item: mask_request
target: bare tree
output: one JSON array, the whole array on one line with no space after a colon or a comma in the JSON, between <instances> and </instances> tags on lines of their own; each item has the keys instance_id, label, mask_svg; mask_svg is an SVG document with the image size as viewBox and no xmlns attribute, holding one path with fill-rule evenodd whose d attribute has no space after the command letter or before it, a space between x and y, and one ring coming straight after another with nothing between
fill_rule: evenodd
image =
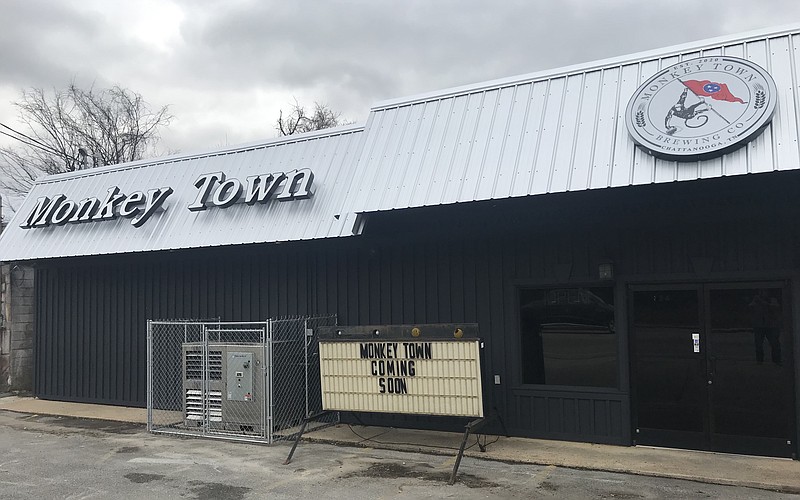
<instances>
[{"instance_id":1,"label":"bare tree","mask_svg":"<svg viewBox=\"0 0 800 500\"><path fill-rule=\"evenodd\" d=\"M341 112L335 112L325 104L315 102L313 110L309 113L304 106L300 105L296 99L289 112L285 117L282 109L276 124L276 128L281 136L286 136L301 133L315 131L347 124L352 123L341 118Z\"/></svg>"},{"instance_id":2,"label":"bare tree","mask_svg":"<svg viewBox=\"0 0 800 500\"><path fill-rule=\"evenodd\" d=\"M0 148L0 186L9 192L20 194L28 192L36 178L43 174L53 174L141 159L151 153L160 136L160 129L168 125L172 118L166 106L152 111L141 95L117 85L107 89L81 88L72 83L65 89L54 89L51 94L37 87L22 91L21 99L13 103L25 128L23 133L0 122L0 133L18 140L15 145Z\"/></svg>"}]
</instances>

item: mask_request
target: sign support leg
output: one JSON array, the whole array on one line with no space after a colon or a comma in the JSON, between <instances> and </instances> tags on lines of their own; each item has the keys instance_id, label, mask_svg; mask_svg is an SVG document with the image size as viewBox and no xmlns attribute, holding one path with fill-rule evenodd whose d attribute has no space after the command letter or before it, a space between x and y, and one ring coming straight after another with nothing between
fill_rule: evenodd
<instances>
[{"instance_id":1,"label":"sign support leg","mask_svg":"<svg viewBox=\"0 0 800 500\"><path fill-rule=\"evenodd\" d=\"M509 437L509 434L502 418L496 408L488 418L480 418L469 423L465 426L465 430L463 438L450 479L448 484L453 485L456 479L458 469L470 434L478 430L486 425L490 422L496 419L498 420L504 433L505 437ZM486 452L486 445L480 443L479 439L477 444L482 452Z\"/></svg>"},{"instance_id":2,"label":"sign support leg","mask_svg":"<svg viewBox=\"0 0 800 500\"><path fill-rule=\"evenodd\" d=\"M330 411L321 411L323 412L316 413L305 418L302 423L301 427L297 435L290 452L283 465L287 465L290 463L298 444L302 437L303 433L304 433L308 423L313 420L315 420L332 412Z\"/></svg>"},{"instance_id":3,"label":"sign support leg","mask_svg":"<svg viewBox=\"0 0 800 500\"><path fill-rule=\"evenodd\" d=\"M455 482L457 474L470 433L484 426L487 422L485 418L481 418L471 422L466 425L464 434L451 476L448 484L452 486Z\"/></svg>"}]
</instances>

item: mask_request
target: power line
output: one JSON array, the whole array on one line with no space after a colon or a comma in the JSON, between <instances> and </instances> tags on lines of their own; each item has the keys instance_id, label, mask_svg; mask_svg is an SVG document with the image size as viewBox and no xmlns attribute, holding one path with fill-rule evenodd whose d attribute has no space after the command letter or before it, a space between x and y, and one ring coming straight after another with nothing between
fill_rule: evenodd
<instances>
[{"instance_id":1,"label":"power line","mask_svg":"<svg viewBox=\"0 0 800 500\"><path fill-rule=\"evenodd\" d=\"M81 160L78 159L65 153L60 152L49 146L14 129L0 122L0 126L1 126L13 132L18 135L16 136L0 130L0 134L7 136L20 142L28 146L39 149L51 154L81 163ZM18 137L19 136L24 137L25 139Z\"/></svg>"},{"instance_id":2,"label":"power line","mask_svg":"<svg viewBox=\"0 0 800 500\"><path fill-rule=\"evenodd\" d=\"M47 145L38 140L28 136L0 122L0 126L7 129L11 131L15 134L24 138L33 143L37 144L40 149L44 149L51 153L61 155L60 153L50 146ZM4 135L6 135L26 144L31 145L31 144L13 135L0 131Z\"/></svg>"},{"instance_id":3,"label":"power line","mask_svg":"<svg viewBox=\"0 0 800 500\"><path fill-rule=\"evenodd\" d=\"M16 140L28 146L43 150L48 153L55 154L53 151L33 143L28 142L20 138L13 135L0 130L0 134L7 136ZM62 156L60 153L58 156Z\"/></svg>"},{"instance_id":4,"label":"power line","mask_svg":"<svg viewBox=\"0 0 800 500\"><path fill-rule=\"evenodd\" d=\"M52 154L60 158L63 158L68 160L72 160L80 163L80 160L76 158L38 145L39 144L31 143L7 133L0 130L0 134L7 136L16 140L28 146L42 150L47 153Z\"/></svg>"}]
</instances>

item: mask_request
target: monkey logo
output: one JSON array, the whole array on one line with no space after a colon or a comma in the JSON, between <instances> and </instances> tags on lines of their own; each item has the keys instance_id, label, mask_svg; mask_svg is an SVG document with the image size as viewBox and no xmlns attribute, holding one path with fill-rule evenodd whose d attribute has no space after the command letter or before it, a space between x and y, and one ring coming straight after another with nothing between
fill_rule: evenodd
<instances>
[{"instance_id":1,"label":"monkey logo","mask_svg":"<svg viewBox=\"0 0 800 500\"><path fill-rule=\"evenodd\" d=\"M678 63L658 72L639 87L629 101L626 114L626 123L632 139L647 153L662 158L681 161L696 161L719 156L742 146L757 136L771 120L775 108L777 91L773 80L767 72L752 62L742 59L724 56L708 56Z\"/></svg>"}]
</instances>

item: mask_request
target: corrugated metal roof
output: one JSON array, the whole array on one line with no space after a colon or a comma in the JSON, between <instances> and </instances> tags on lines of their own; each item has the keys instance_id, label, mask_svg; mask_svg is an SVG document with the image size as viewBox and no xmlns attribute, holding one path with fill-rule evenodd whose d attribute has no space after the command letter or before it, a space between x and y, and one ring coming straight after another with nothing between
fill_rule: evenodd
<instances>
[{"instance_id":1,"label":"corrugated metal roof","mask_svg":"<svg viewBox=\"0 0 800 500\"><path fill-rule=\"evenodd\" d=\"M590 189L690 180L740 174L800 168L800 150L798 146L798 79L797 51L800 46L800 27L795 27L694 43L620 58L380 103L372 109L366 125L364 148L349 207L357 213ZM715 159L688 163L657 159L636 148L625 127L626 104L638 86L659 70L683 60L712 55L727 55L747 59L765 68L773 77L778 89L778 104L772 123L759 137L740 150Z\"/></svg>"},{"instance_id":2,"label":"corrugated metal roof","mask_svg":"<svg viewBox=\"0 0 800 500\"><path fill-rule=\"evenodd\" d=\"M350 126L318 133L307 134L193 155L184 155L50 176L37 182L0 239L0 258L6 261L200 247L310 239L353 235L357 230L355 214L342 214L341 209L355 170L357 156L361 148L363 127ZM24 229L20 227L41 196L53 197L63 193L68 200L78 201L88 197L102 198L111 186L118 186L125 194L168 186L175 190L166 200L165 210L156 214L140 227L133 227L130 219L118 218L114 220ZM309 167L314 173L312 198L287 202L274 201L250 206L239 203L224 209L214 207L201 211L187 210L199 192L194 183L203 174L219 171L246 184L247 176L289 171Z\"/></svg>"},{"instance_id":3,"label":"corrugated metal roof","mask_svg":"<svg viewBox=\"0 0 800 500\"><path fill-rule=\"evenodd\" d=\"M709 40L586 64L382 102L372 108L365 127L348 127L194 155L186 155L53 176L38 182L0 239L0 258L4 261L336 237L359 232L358 213L582 190L679 181L800 168L799 72L800 26ZM738 56L754 62L770 72L778 88L778 102L773 121L758 138L739 150L711 160L682 163L653 158L636 147L627 132L624 115L629 98L653 73L683 60L712 55ZM18 226L41 197L63 193L71 200L103 196L108 188L118 184L125 193L165 186L176 190L168 199L169 208L137 229L127 219L25 230ZM192 212L187 209L197 191L194 184L199 175L218 170L243 181L248 176L305 167L314 170L315 195L308 200Z\"/></svg>"}]
</instances>

